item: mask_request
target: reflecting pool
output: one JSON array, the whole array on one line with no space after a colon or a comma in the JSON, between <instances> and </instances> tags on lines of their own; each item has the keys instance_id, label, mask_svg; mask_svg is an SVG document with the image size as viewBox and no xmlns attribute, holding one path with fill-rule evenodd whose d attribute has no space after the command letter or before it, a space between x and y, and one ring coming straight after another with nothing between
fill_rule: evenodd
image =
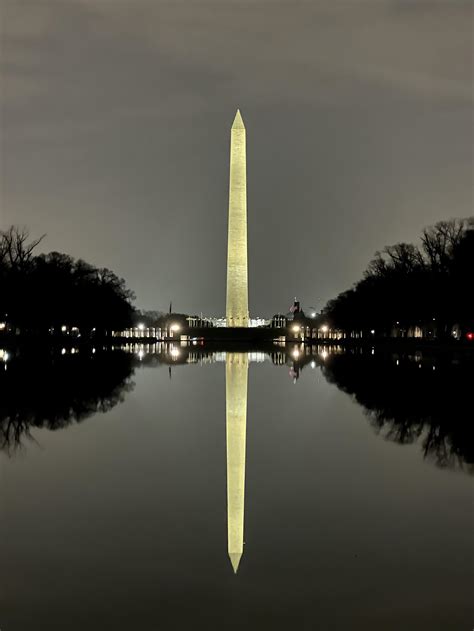
<instances>
[{"instance_id":1,"label":"reflecting pool","mask_svg":"<svg viewBox=\"0 0 474 631\"><path fill-rule=\"evenodd\" d=\"M474 457L472 393L474 358L466 353L440 353L300 345L254 349L207 350L198 346L132 345L111 349L85 347L0 352L0 623L1 631L202 629L443 630L471 628L473 616L474 558L472 501Z\"/></svg>"}]
</instances>

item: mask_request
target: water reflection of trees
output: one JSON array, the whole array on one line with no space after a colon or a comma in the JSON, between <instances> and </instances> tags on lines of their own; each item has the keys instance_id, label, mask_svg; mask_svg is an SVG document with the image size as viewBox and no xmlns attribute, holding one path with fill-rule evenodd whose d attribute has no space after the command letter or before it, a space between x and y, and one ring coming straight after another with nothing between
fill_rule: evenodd
<instances>
[{"instance_id":1,"label":"water reflection of trees","mask_svg":"<svg viewBox=\"0 0 474 631\"><path fill-rule=\"evenodd\" d=\"M388 439L404 445L421 441L424 456L434 460L437 465L443 467L460 467L473 473L474 453L472 415L472 379L474 364L473 358L465 357L454 359L450 356L424 359L421 355L374 355L349 352L330 356L319 362L323 373L329 382L334 383L364 408L373 428Z\"/></svg>"},{"instance_id":2,"label":"water reflection of trees","mask_svg":"<svg viewBox=\"0 0 474 631\"><path fill-rule=\"evenodd\" d=\"M294 345L286 347L265 348L262 352L249 354L249 361L261 361L265 354L274 365L290 366L290 375L295 383L299 376L307 376L307 370L319 366L327 380L348 394L364 408L374 430L389 439L404 445L420 441L424 455L444 467L461 467L473 472L474 456L471 392L474 358L462 355L454 359L450 354L428 357L413 353L390 354L339 347ZM215 352L192 347L154 346L126 347L122 350L93 352L83 349L74 355L69 349L64 356L57 352L30 354L9 358L6 370L0 370L0 449L11 452L30 436L33 428L59 429L101 412L107 412L124 399L126 393L133 389L132 373L141 367L173 366L198 363L202 364L225 360L225 352Z\"/></svg>"},{"instance_id":3,"label":"water reflection of trees","mask_svg":"<svg viewBox=\"0 0 474 631\"><path fill-rule=\"evenodd\" d=\"M133 389L132 372L132 361L128 354L116 351L93 354L85 353L60 355L56 353L46 354L40 353L10 358L6 370L0 370L0 449L10 453L21 446L24 440L32 437L31 432L32 428L46 428L53 430L63 428L75 422L80 422L97 413L106 413L123 400L126 393Z\"/></svg>"}]
</instances>

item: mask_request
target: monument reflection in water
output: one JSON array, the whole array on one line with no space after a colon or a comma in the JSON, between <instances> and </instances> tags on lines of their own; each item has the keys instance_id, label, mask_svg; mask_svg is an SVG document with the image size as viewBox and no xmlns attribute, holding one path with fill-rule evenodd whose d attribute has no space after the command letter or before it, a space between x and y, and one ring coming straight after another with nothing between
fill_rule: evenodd
<instances>
[{"instance_id":1,"label":"monument reflection in water","mask_svg":"<svg viewBox=\"0 0 474 631\"><path fill-rule=\"evenodd\" d=\"M269 361L276 367L286 366L294 384L309 369L319 368L325 379L350 396L353 402L362 407L366 417L375 432L384 438L405 445L419 443L423 456L443 468L459 469L472 474L474 459L471 413L471 388L473 361L472 355L423 355L419 352L395 353L337 347L274 347L264 352L208 352L204 349L163 345L128 345L116 350L72 349L54 354L31 353L15 354L4 351L0 354L5 368L0 373L0 450L12 456L37 429L61 430L72 424L111 410L133 390L135 372L143 368L164 365L171 366L220 362L225 362L226 391L227 528L228 553L234 572L238 570L243 553L244 537L247 403L249 362Z\"/></svg>"},{"instance_id":2,"label":"monument reflection in water","mask_svg":"<svg viewBox=\"0 0 474 631\"><path fill-rule=\"evenodd\" d=\"M248 371L248 355L244 353L228 353L226 357L226 444L227 466L227 507L228 529L228 553L235 573L237 572L243 552L244 536L245 479L246 441Z\"/></svg>"}]
</instances>

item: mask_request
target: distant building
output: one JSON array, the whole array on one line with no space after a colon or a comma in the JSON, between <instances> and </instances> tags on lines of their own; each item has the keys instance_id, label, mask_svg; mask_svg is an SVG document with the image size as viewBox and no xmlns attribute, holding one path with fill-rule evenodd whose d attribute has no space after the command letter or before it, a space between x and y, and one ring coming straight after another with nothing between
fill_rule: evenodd
<instances>
[{"instance_id":1,"label":"distant building","mask_svg":"<svg viewBox=\"0 0 474 631\"><path fill-rule=\"evenodd\" d=\"M295 296L295 298L293 304L290 308L289 313L290 318L293 317L293 318L298 314L302 313L302 311L300 305L300 300L299 302Z\"/></svg>"},{"instance_id":2,"label":"distant building","mask_svg":"<svg viewBox=\"0 0 474 631\"><path fill-rule=\"evenodd\" d=\"M271 320L271 324L272 328L285 328L287 325L288 320L286 316L284 315L279 314L275 314Z\"/></svg>"}]
</instances>

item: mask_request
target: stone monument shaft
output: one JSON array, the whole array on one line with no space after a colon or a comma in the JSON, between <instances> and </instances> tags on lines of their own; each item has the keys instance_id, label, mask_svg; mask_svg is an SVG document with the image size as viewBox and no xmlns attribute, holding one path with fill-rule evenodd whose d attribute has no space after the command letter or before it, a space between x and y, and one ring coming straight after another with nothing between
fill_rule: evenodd
<instances>
[{"instance_id":1,"label":"stone monument shaft","mask_svg":"<svg viewBox=\"0 0 474 631\"><path fill-rule=\"evenodd\" d=\"M248 271L247 248L247 202L246 179L246 130L239 110L238 109L231 130L229 200L228 239L226 317L227 327L248 327Z\"/></svg>"}]
</instances>

